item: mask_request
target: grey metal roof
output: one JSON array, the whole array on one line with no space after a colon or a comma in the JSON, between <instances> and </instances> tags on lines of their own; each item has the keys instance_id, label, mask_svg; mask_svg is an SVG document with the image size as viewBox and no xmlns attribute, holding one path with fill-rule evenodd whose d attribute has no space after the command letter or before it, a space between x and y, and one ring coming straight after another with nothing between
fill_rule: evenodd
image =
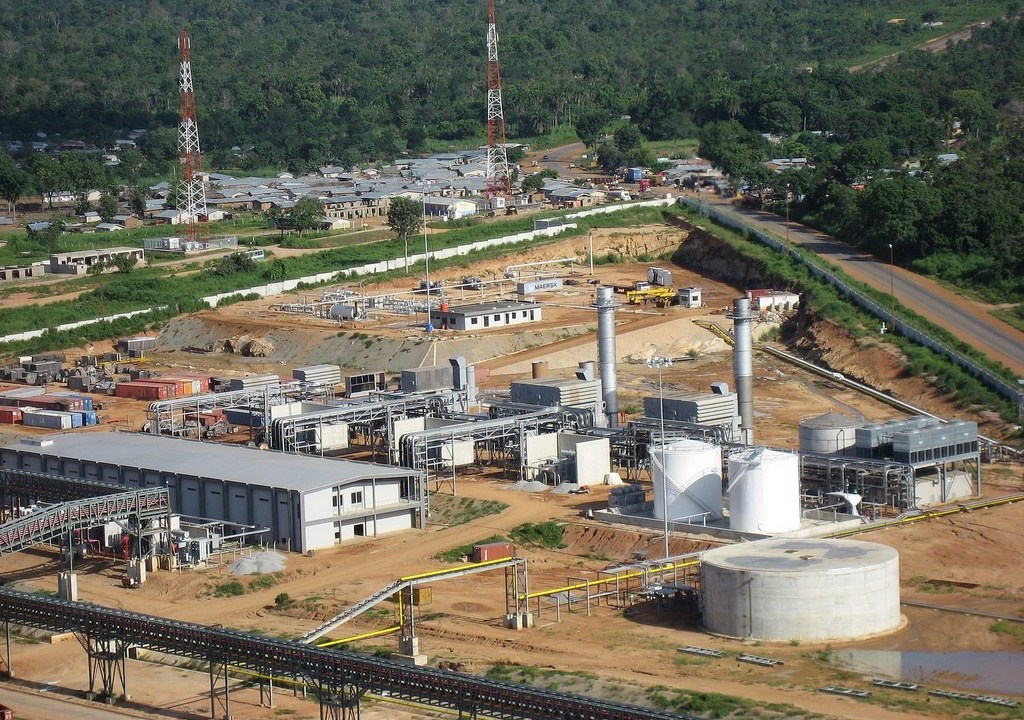
<instances>
[{"instance_id":1,"label":"grey metal roof","mask_svg":"<svg viewBox=\"0 0 1024 720\"><path fill-rule=\"evenodd\" d=\"M541 304L535 303L508 301L494 301L496 302L471 304L449 307L449 312L466 316L470 316L483 315L491 313L502 313L508 311L514 311L540 308Z\"/></svg>"},{"instance_id":2,"label":"grey metal roof","mask_svg":"<svg viewBox=\"0 0 1024 720\"><path fill-rule=\"evenodd\" d=\"M4 449L118 465L122 465L163 472L217 479L224 481L304 492L370 478L400 478L418 474L411 470L365 462L324 458L138 433L113 432L109 433L74 433L54 435L41 439L52 443L44 446L25 443L6 445Z\"/></svg>"}]
</instances>

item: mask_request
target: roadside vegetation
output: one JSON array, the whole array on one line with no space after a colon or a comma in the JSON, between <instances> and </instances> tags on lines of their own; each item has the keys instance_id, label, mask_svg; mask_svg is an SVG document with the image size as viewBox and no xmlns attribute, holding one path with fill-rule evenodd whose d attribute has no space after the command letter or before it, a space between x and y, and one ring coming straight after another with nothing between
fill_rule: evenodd
<instances>
[{"instance_id":1,"label":"roadside vegetation","mask_svg":"<svg viewBox=\"0 0 1024 720\"><path fill-rule=\"evenodd\" d=\"M796 288L805 293L804 312L808 309L835 322L856 338L876 337L879 320L860 310L838 294L835 289L812 276L804 266L730 229L719 226L693 212L685 211L684 215L688 221L720 238L742 255L757 262L765 279L777 285ZM1007 422L1016 419L1016 408L1013 403L999 395L962 369L945 358L900 336L887 334L878 341L894 344L901 349L906 374L930 377L940 390L954 398L960 407L985 406L995 409ZM898 307L899 316L969 357L976 362L1013 382L1012 374L1007 368L991 361L944 330L905 308ZM829 265L830 270L883 306L891 302L889 297L850 278L836 268ZM798 248L801 255L819 264L815 256Z\"/></svg>"}]
</instances>

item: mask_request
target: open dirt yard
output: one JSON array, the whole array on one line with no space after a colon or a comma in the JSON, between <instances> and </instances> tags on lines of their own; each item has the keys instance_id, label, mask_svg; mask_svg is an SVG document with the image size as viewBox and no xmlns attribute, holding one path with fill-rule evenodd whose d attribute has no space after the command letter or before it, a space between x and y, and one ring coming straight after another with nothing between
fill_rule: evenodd
<instances>
[{"instance_id":1,"label":"open dirt yard","mask_svg":"<svg viewBox=\"0 0 1024 720\"><path fill-rule=\"evenodd\" d=\"M504 630L505 586L501 571L432 584L432 603L419 608L418 634L432 664L479 674L500 663L547 687L639 703L649 702L653 687L664 693L716 693L744 700L718 706L696 703L692 713L719 712L718 717L833 717L874 720L979 716L982 708L942 699L877 689L867 702L818 693L828 683L870 688L870 675L836 664L841 651L977 652L1024 659L1024 624L996 619L1024 617L1024 504L1013 504L860 536L898 548L903 598L947 609L905 605L906 628L888 637L835 646L748 644L709 635L696 626L694 609L643 601L614 605L541 606L535 629ZM471 501L505 509L451 526L436 521L451 516L440 511L427 529L345 544L309 557L287 554L286 568L263 582L230 574L227 556L217 568L153 574L140 590L120 588L121 565L111 560L89 560L79 567L79 591L83 601L284 637L295 637L401 576L445 567L436 555L528 524L554 520L566 524L561 549L518 548L528 560L530 590L558 588L643 552L658 557L662 535L585 520L581 513L605 506L608 487L583 496L512 491L506 480L483 476L458 478L457 497L441 494L431 502L437 508ZM352 371L389 370L439 363L458 353L490 373L481 384L488 390L506 390L509 380L529 376L533 361L544 360L553 374L569 376L579 360L597 360L593 294L586 265L573 268L581 283L544 296L544 321L526 328L460 336L449 331L424 334L421 320L397 317L377 323L344 323L285 315L268 308L295 297L241 304L167 322L150 368L217 373L289 372L296 366L330 361ZM719 311L744 289L703 278L691 269L672 266L675 286L701 285L707 307L699 309L628 307L618 314L620 408L638 413L644 396L658 393L658 373L643 364L652 355L672 355L678 361L663 373L665 390L706 390L713 381L732 381L732 362L726 345L692 319L703 318L729 325ZM831 409L868 420L884 420L900 414L885 405L762 354L755 355L755 403L760 443L795 449L799 419ZM922 379L901 377L897 358L873 341L858 343L827 322L816 322L803 338L822 353L832 367L945 417L970 417L995 436L1008 430L982 408L960 412ZM174 717L210 716L209 686L205 673L132 661L127 676L135 711ZM32 690L66 693L86 686L85 657L77 642L18 638L12 655L16 677ZM0 558L1 578L22 588L53 590L60 560L47 548ZM285 689L275 691L275 708L261 707L257 689L239 687L232 692L231 714L238 719L317 716L317 706ZM682 230L660 226L594 234L598 254L627 247L654 254L686 240ZM99 432L143 427L146 405L137 401L107 399ZM1024 490L1020 465L986 465L983 470L984 494L992 497ZM393 625L396 608L387 602L336 631L331 637L350 637ZM264 338L273 348L266 358L196 351L223 339ZM597 265L595 276L600 282L625 284L644 277L648 264ZM518 263L584 254L578 239L516 257ZM431 717L428 713L370 700L362 718ZM673 554L712 548L711 537L672 536ZM490 262L441 274L499 277L507 263ZM734 657L745 651L785 661L772 669L738 663ZM724 650L725 659L684 656L675 649L687 645ZM395 650L395 637L386 636L353 644L362 651ZM947 687L969 681L972 667L941 676ZM985 709L985 717L1022 717L1020 710ZM226 596L224 586L240 581L242 594ZM408 279L371 290L408 289ZM1024 694L1024 682L994 694ZM68 353L102 351L100 344ZM997 617L957 614L964 609Z\"/></svg>"}]
</instances>

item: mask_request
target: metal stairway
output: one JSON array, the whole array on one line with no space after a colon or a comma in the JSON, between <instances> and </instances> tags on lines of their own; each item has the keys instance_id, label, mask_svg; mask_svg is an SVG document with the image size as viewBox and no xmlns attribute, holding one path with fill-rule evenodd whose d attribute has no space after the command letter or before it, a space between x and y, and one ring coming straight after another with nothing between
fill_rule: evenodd
<instances>
[{"instance_id":1,"label":"metal stairway","mask_svg":"<svg viewBox=\"0 0 1024 720\"><path fill-rule=\"evenodd\" d=\"M170 510L169 491L165 488L147 488L137 490L60 503L7 523L0 525L0 556L54 540L72 531L93 527L117 520L132 517L142 521L167 517Z\"/></svg>"},{"instance_id":2,"label":"metal stairway","mask_svg":"<svg viewBox=\"0 0 1024 720\"><path fill-rule=\"evenodd\" d=\"M717 336L731 346L733 346L735 341L731 333L728 332L716 323L702 320L696 319L692 321L697 325L708 330Z\"/></svg>"},{"instance_id":3,"label":"metal stairway","mask_svg":"<svg viewBox=\"0 0 1024 720\"><path fill-rule=\"evenodd\" d=\"M409 586L413 581L397 580L369 597L355 604L317 628L299 638L298 642L305 644L311 643L345 623Z\"/></svg>"}]
</instances>

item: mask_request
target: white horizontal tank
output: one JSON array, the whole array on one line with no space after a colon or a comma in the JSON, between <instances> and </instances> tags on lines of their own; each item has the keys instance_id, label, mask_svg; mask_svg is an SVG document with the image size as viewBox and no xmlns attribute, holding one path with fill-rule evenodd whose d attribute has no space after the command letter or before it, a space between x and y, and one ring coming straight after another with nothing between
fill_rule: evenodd
<instances>
[{"instance_id":1,"label":"white horizontal tank","mask_svg":"<svg viewBox=\"0 0 1024 720\"><path fill-rule=\"evenodd\" d=\"M711 632L731 637L779 642L822 642L857 639L889 632L901 627L899 575L899 555L893 548L869 542L846 540L774 538L716 548L704 554L701 567L703 625Z\"/></svg>"},{"instance_id":2,"label":"white horizontal tank","mask_svg":"<svg viewBox=\"0 0 1024 720\"><path fill-rule=\"evenodd\" d=\"M731 530L764 534L784 533L798 530L800 525L799 464L797 455L763 448L750 448L731 454L728 459L729 479L728 494Z\"/></svg>"},{"instance_id":3,"label":"white horizontal tank","mask_svg":"<svg viewBox=\"0 0 1024 720\"><path fill-rule=\"evenodd\" d=\"M664 521L667 500L668 519L672 521L700 523L722 517L722 456L719 446L694 440L685 439L672 442L665 446L651 446L652 472L654 487L654 518Z\"/></svg>"}]
</instances>

